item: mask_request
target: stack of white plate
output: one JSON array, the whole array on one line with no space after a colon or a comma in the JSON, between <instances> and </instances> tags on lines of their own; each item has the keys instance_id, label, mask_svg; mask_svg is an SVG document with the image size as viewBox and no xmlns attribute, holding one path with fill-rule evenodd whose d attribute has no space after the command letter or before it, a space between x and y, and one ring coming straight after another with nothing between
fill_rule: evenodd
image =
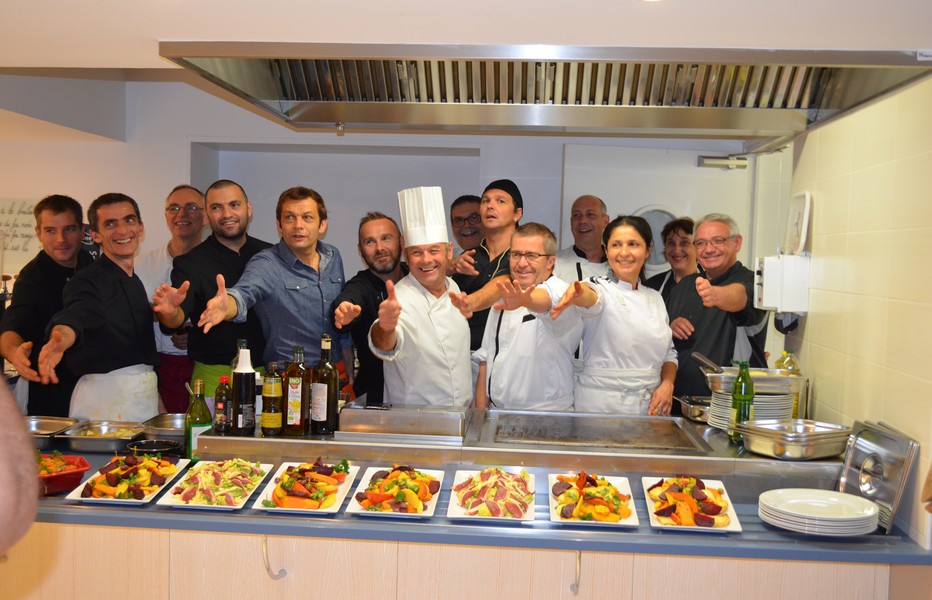
<instances>
[{"instance_id":1,"label":"stack of white plate","mask_svg":"<svg viewBox=\"0 0 932 600\"><path fill-rule=\"evenodd\" d=\"M794 395L790 394L777 395L765 394L758 394L754 396L753 406L754 410L753 419L787 419L792 418ZM731 411L732 399L730 395L722 393L714 392L711 401L708 425L724 430L728 429L731 417Z\"/></svg>"},{"instance_id":2,"label":"stack of white plate","mask_svg":"<svg viewBox=\"0 0 932 600\"><path fill-rule=\"evenodd\" d=\"M788 488L767 491L760 495L758 514L762 520L772 525L795 532L815 535L832 536L851 536L868 534L873 532L878 528L879 508L877 504L862 497L835 491L818 489Z\"/></svg>"}]
</instances>

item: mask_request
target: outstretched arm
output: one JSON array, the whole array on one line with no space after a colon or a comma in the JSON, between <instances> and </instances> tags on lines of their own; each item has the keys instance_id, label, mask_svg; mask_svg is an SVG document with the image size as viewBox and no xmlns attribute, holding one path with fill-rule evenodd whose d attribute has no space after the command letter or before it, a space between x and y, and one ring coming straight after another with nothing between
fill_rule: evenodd
<instances>
[{"instance_id":1,"label":"outstretched arm","mask_svg":"<svg viewBox=\"0 0 932 600\"><path fill-rule=\"evenodd\" d=\"M376 348L387 351L394 349L397 343L397 327L402 308L395 294L393 282L387 280L386 285L387 298L379 305L378 319L373 325L370 330L371 341Z\"/></svg>"},{"instance_id":2,"label":"outstretched arm","mask_svg":"<svg viewBox=\"0 0 932 600\"><path fill-rule=\"evenodd\" d=\"M43 384L59 382L55 369L62 359L64 352L73 346L76 340L76 333L71 327L59 324L54 326L51 332L49 340L42 348L38 358L40 379Z\"/></svg>"},{"instance_id":3,"label":"outstretched arm","mask_svg":"<svg viewBox=\"0 0 932 600\"><path fill-rule=\"evenodd\" d=\"M205 309L202 313L197 326L203 327L205 335L213 327L236 316L237 312L237 308L235 300L227 292L224 279L222 275L218 274L217 279L218 290L216 295L208 301Z\"/></svg>"},{"instance_id":4,"label":"outstretched arm","mask_svg":"<svg viewBox=\"0 0 932 600\"><path fill-rule=\"evenodd\" d=\"M28 381L39 382L40 378L38 372L32 366L30 356L33 346L33 342L25 342L19 334L14 331L5 331L0 337L0 354L11 363L22 378Z\"/></svg>"},{"instance_id":5,"label":"outstretched arm","mask_svg":"<svg viewBox=\"0 0 932 600\"><path fill-rule=\"evenodd\" d=\"M160 323L165 327L171 329L176 329L182 326L186 318L185 312L181 309L181 305L186 298L190 285L190 281L185 281L177 289L169 285L171 284L164 283L157 289L153 298L153 310Z\"/></svg>"},{"instance_id":6,"label":"outstretched arm","mask_svg":"<svg viewBox=\"0 0 932 600\"><path fill-rule=\"evenodd\" d=\"M578 281L574 281L573 285L569 286L558 303L553 308L550 312L553 319L557 318L570 304L587 308L592 306L598 301L598 294L593 288L586 284Z\"/></svg>"}]
</instances>

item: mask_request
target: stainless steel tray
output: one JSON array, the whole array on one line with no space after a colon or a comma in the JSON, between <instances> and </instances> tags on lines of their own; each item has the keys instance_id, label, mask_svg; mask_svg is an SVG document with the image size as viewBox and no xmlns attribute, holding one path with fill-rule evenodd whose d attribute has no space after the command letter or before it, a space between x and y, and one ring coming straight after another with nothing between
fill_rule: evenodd
<instances>
[{"instance_id":1,"label":"stainless steel tray","mask_svg":"<svg viewBox=\"0 0 932 600\"><path fill-rule=\"evenodd\" d=\"M674 397L680 404L683 416L693 421L705 423L708 422L711 398Z\"/></svg>"},{"instance_id":2,"label":"stainless steel tray","mask_svg":"<svg viewBox=\"0 0 932 600\"><path fill-rule=\"evenodd\" d=\"M782 439L803 441L830 438L842 438L847 439L851 432L850 427L804 419L769 419L767 420L754 420L745 422L740 425L743 430L748 430L755 434L777 437Z\"/></svg>"},{"instance_id":3,"label":"stainless steel tray","mask_svg":"<svg viewBox=\"0 0 932 600\"><path fill-rule=\"evenodd\" d=\"M53 436L79 423L77 419L64 417L42 416L25 416L24 421L27 429L34 437L34 444L37 449L47 449L51 444Z\"/></svg>"},{"instance_id":4,"label":"stainless steel tray","mask_svg":"<svg viewBox=\"0 0 932 600\"><path fill-rule=\"evenodd\" d=\"M142 423L143 427L143 434L145 439L171 440L179 442L184 446L185 440L185 413L164 413L156 416Z\"/></svg>"},{"instance_id":5,"label":"stainless steel tray","mask_svg":"<svg viewBox=\"0 0 932 600\"><path fill-rule=\"evenodd\" d=\"M848 437L820 439L813 441L803 441L783 440L765 435L755 434L736 426L736 430L742 434L744 446L748 451L782 460L815 460L839 455L846 449Z\"/></svg>"},{"instance_id":6,"label":"stainless steel tray","mask_svg":"<svg viewBox=\"0 0 932 600\"><path fill-rule=\"evenodd\" d=\"M448 407L416 406L402 406L366 407L357 400L344 406L339 415L339 431L344 432L375 434L401 434L419 436L446 436L463 437L469 417L468 409Z\"/></svg>"},{"instance_id":7,"label":"stainless steel tray","mask_svg":"<svg viewBox=\"0 0 932 600\"><path fill-rule=\"evenodd\" d=\"M138 438L143 434L143 425L138 422L96 421L85 421L55 436L55 437L67 440L72 450L82 452L118 452L124 450L128 442ZM107 436L122 429L127 429L132 432L126 435L114 436Z\"/></svg>"},{"instance_id":8,"label":"stainless steel tray","mask_svg":"<svg viewBox=\"0 0 932 600\"><path fill-rule=\"evenodd\" d=\"M805 376L793 375L791 371L780 369L758 369L752 368L748 370L757 393L784 394L794 392L804 392L808 384L808 380ZM706 380L711 391L731 394L734 380L739 370L735 367L724 367L722 373L716 373L706 370Z\"/></svg>"}]
</instances>

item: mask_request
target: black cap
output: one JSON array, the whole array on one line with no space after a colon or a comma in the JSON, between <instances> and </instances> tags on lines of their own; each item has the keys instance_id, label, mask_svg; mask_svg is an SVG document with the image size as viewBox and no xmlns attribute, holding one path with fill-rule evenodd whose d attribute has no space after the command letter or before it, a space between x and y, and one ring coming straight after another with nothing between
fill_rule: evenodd
<instances>
[{"instance_id":1,"label":"black cap","mask_svg":"<svg viewBox=\"0 0 932 600\"><path fill-rule=\"evenodd\" d=\"M503 191L509 194L513 199L515 207L523 209L523 200L520 191L515 183L508 179L499 179L488 184L483 192L483 196L488 190L495 189Z\"/></svg>"}]
</instances>

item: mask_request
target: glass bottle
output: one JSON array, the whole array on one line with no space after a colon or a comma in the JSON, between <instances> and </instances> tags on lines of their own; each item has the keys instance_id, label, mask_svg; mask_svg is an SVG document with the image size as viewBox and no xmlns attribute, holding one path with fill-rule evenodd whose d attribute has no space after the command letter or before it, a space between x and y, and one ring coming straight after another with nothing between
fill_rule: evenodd
<instances>
[{"instance_id":1,"label":"glass bottle","mask_svg":"<svg viewBox=\"0 0 932 600\"><path fill-rule=\"evenodd\" d=\"M282 377L276 361L271 361L263 378L261 428L263 437L276 437L282 435L283 421L283 400Z\"/></svg>"},{"instance_id":2,"label":"glass bottle","mask_svg":"<svg viewBox=\"0 0 932 600\"><path fill-rule=\"evenodd\" d=\"M800 367L795 355L795 350L787 350L787 356L784 364L783 369L789 371L791 376L797 376L801 375ZM792 415L794 419L800 418L799 409L799 401L800 393L798 387L794 387L794 398Z\"/></svg>"},{"instance_id":3,"label":"glass bottle","mask_svg":"<svg viewBox=\"0 0 932 600\"><path fill-rule=\"evenodd\" d=\"M232 391L230 385L230 376L223 375L219 377L219 384L216 389L215 394L215 407L213 423L214 434L223 436L231 434L232 424Z\"/></svg>"},{"instance_id":4,"label":"glass bottle","mask_svg":"<svg viewBox=\"0 0 932 600\"><path fill-rule=\"evenodd\" d=\"M204 396L204 380L195 378L193 388L193 397L185 415L185 429L186 451L187 458L193 461L200 460L197 451L198 436L212 427L212 418Z\"/></svg>"},{"instance_id":5,"label":"glass bottle","mask_svg":"<svg viewBox=\"0 0 932 600\"><path fill-rule=\"evenodd\" d=\"M779 358L775 361L774 368L778 370L785 369L786 367L786 363L788 356L788 351L784 350Z\"/></svg>"},{"instance_id":6,"label":"glass bottle","mask_svg":"<svg viewBox=\"0 0 932 600\"><path fill-rule=\"evenodd\" d=\"M753 409L754 389L753 382L749 373L749 364L746 360L738 362L739 372L733 383L732 399L731 420L732 424L739 424L753 419ZM737 444L741 442L742 438L741 434L734 430L730 430L729 435L730 441Z\"/></svg>"},{"instance_id":7,"label":"glass bottle","mask_svg":"<svg viewBox=\"0 0 932 600\"><path fill-rule=\"evenodd\" d=\"M339 375L337 369L331 362L331 347L332 341L330 335L324 334L321 338L321 358L313 370L312 379L311 402L311 422L313 434L331 435L335 432L337 421L337 403L339 392Z\"/></svg>"},{"instance_id":8,"label":"glass bottle","mask_svg":"<svg viewBox=\"0 0 932 600\"><path fill-rule=\"evenodd\" d=\"M256 423L255 412L256 374L252 366L249 349L241 346L238 351L237 364L232 377L233 420L232 427L232 435L243 436L254 436Z\"/></svg>"},{"instance_id":9,"label":"glass bottle","mask_svg":"<svg viewBox=\"0 0 932 600\"><path fill-rule=\"evenodd\" d=\"M304 362L304 346L294 346L294 355L293 360L282 375L284 396L283 401L284 422L283 433L287 436L304 436L308 434L310 422L310 372Z\"/></svg>"},{"instance_id":10,"label":"glass bottle","mask_svg":"<svg viewBox=\"0 0 932 600\"><path fill-rule=\"evenodd\" d=\"M243 338L238 338L236 344L237 342L237 349L231 362L231 375L236 369L238 362L239 355L239 351L248 347L248 340Z\"/></svg>"}]
</instances>

